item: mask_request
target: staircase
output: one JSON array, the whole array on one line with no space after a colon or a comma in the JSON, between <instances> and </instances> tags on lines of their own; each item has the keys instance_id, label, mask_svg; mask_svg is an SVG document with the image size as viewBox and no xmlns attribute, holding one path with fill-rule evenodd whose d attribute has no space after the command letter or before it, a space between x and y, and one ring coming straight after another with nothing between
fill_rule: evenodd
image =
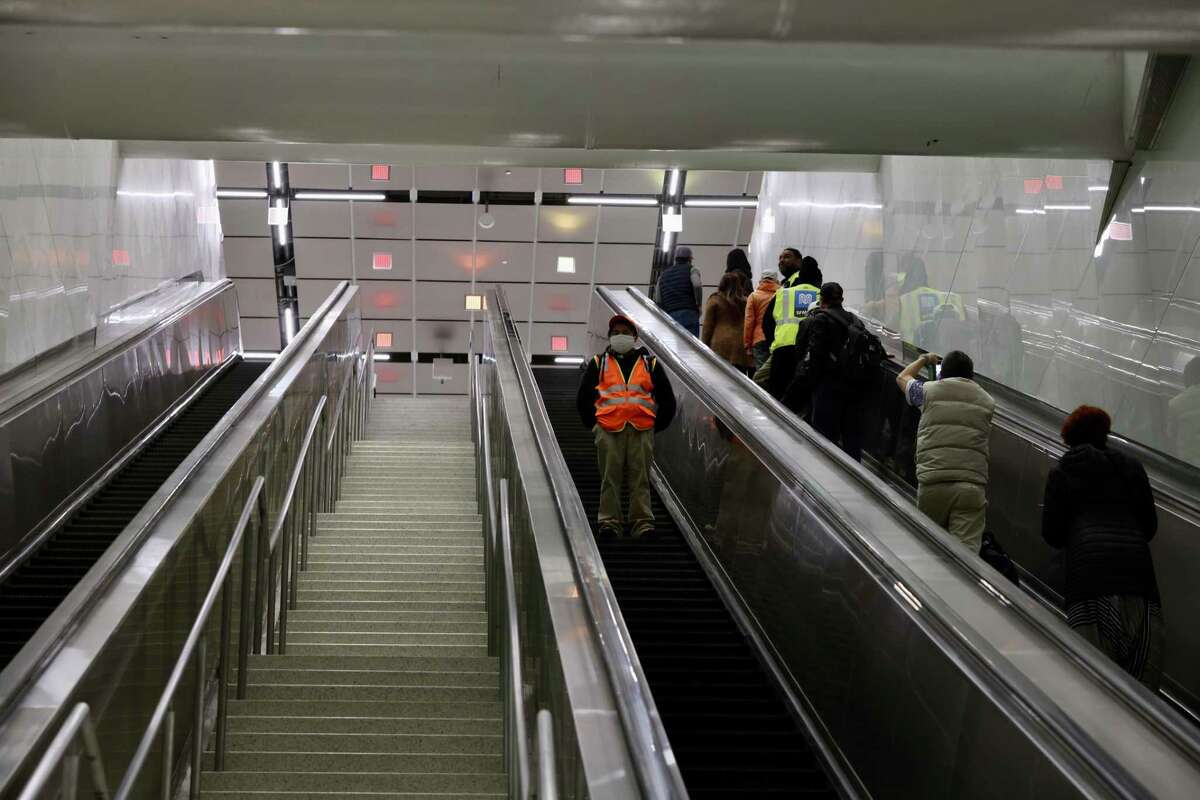
<instances>
[{"instance_id":1,"label":"staircase","mask_svg":"<svg viewBox=\"0 0 1200 800\"><path fill-rule=\"evenodd\" d=\"M505 789L498 662L487 656L482 533L475 495L475 463L465 398L380 398L375 401L365 438L354 443L334 513L318 515L317 533L309 547L309 567L299 581L298 610L290 612L287 655L251 656L248 699L229 703L229 743L224 772L212 771L211 752L202 779L203 797L303 800L331 797L419 800L502 797Z\"/></svg>"}]
</instances>

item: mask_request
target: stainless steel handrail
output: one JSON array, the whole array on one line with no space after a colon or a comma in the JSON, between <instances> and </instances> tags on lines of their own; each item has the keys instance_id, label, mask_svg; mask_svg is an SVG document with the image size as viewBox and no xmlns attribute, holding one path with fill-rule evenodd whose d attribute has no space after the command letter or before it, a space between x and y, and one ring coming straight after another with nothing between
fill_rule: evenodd
<instances>
[{"instance_id":1,"label":"stainless steel handrail","mask_svg":"<svg viewBox=\"0 0 1200 800\"><path fill-rule=\"evenodd\" d=\"M501 477L499 488L500 533L499 537L501 589L503 596L503 623L504 633L501 660L502 685L505 696L505 735L504 742L510 797L524 800L529 797L529 761L527 731L523 694L524 690L521 661L521 653L510 525L508 480Z\"/></svg>"},{"instance_id":2,"label":"stainless steel handrail","mask_svg":"<svg viewBox=\"0 0 1200 800\"><path fill-rule=\"evenodd\" d=\"M567 533L568 544L594 631L601 643L605 666L617 697L617 706L630 740L629 748L637 773L637 778L646 796L657 798L684 798L688 796L632 640L617 603L576 487L555 440L551 426L526 357L515 357L514 363L528 415L538 440L538 449L550 479L555 499ZM492 290L511 352L524 354L524 350L515 336L503 290Z\"/></svg>"},{"instance_id":3,"label":"stainless steel handrail","mask_svg":"<svg viewBox=\"0 0 1200 800\"><path fill-rule=\"evenodd\" d=\"M543 709L538 712L536 720L538 749L538 787L537 794L538 800L557 800L557 782L555 758L553 720L551 713L548 709Z\"/></svg>"},{"instance_id":4,"label":"stainless steel handrail","mask_svg":"<svg viewBox=\"0 0 1200 800\"><path fill-rule=\"evenodd\" d=\"M208 592L187 637L154 712L115 795L116 800L124 800L132 793L159 732L165 726L164 741L170 744L174 735L174 697L192 656L196 655L195 679L196 683L191 772L191 797L199 797L205 697L207 640L204 636L206 623L220 595L222 604L222 619L218 658L218 678L224 687L228 677L229 618L232 610L232 597L227 579L252 517L260 531L268 525L264 489L265 479L260 475L255 480ZM165 744L162 749L163 755L162 796L170 799L172 788L172 747ZM244 636L239 651L239 696L243 695L248 652ZM227 701L225 693L218 692L218 731L226 720L225 705ZM217 769L223 768L225 736L221 731L216 756ZM248 607L242 605L240 625L243 632L248 626ZM242 574L243 596L251 572L243 560Z\"/></svg>"},{"instance_id":5,"label":"stainless steel handrail","mask_svg":"<svg viewBox=\"0 0 1200 800\"><path fill-rule=\"evenodd\" d=\"M1120 797L1145 797L1145 789L1119 764L1099 748L1091 736L1053 704L1021 702L1015 698L1045 696L1015 670L980 652L984 644L975 633L956 622L957 614L923 584L899 572L870 547L857 549L890 579L901 579L930 613L923 619L935 621L945 642L971 652L977 678L991 685L1015 715L1053 734ZM836 462L871 494L895 513L973 579L981 582L1008 607L1086 669L1085 660L1100 662L1100 655L1088 653L1038 617L1046 611L1022 594L1016 594L1002 581L993 580L961 547L951 542L934 524L891 496L863 467L799 420L770 395L706 347L695 348L712 367L726 372L759 400L762 411L803 438ZM715 412L721 407L703 382L693 378L672 350L662 345L652 331L639 328L639 334L659 356ZM842 530L854 540L867 542L868 536L849 520L841 503L818 486L806 485L806 490L835 530ZM721 419L746 443L758 442L757 453L786 474L796 470L731 415L721 414ZM1123 693L1135 694L1129 678L1109 664L1094 663L1095 671L1112 675L1112 683L1105 682L1106 691L1123 698ZM637 287L626 290L645 311L666 323L669 319ZM599 296L615 310L623 311L610 290L598 286ZM1199 734L1178 730L1178 734L1186 740L1200 740ZM1198 751L1188 744L1184 748L1194 757ZM1177 726L1168 735L1174 739Z\"/></svg>"},{"instance_id":6,"label":"stainless steel handrail","mask_svg":"<svg viewBox=\"0 0 1200 800\"><path fill-rule=\"evenodd\" d=\"M74 708L48 747L41 761L35 769L17 800L37 800L48 783L56 766L61 764L62 768L60 796L65 800L74 800L77 794L79 765L79 753L70 749L76 745L77 737L82 738L84 754L88 761L92 777L93 796L98 800L109 800L109 792L98 740L87 703L79 703Z\"/></svg>"}]
</instances>

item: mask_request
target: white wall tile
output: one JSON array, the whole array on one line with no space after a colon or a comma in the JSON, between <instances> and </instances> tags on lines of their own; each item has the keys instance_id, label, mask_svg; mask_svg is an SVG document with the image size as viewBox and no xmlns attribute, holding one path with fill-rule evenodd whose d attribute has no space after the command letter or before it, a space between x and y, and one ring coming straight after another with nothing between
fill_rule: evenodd
<instances>
[{"instance_id":1,"label":"white wall tile","mask_svg":"<svg viewBox=\"0 0 1200 800\"><path fill-rule=\"evenodd\" d=\"M290 209L293 235L297 237L326 237L347 238L350 234L350 203L345 201L302 201L293 201Z\"/></svg>"}]
</instances>

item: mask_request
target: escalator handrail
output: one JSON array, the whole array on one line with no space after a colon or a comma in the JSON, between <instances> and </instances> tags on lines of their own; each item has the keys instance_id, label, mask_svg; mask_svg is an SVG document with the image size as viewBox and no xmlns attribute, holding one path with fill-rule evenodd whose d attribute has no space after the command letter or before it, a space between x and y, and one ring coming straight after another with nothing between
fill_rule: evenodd
<instances>
[{"instance_id":1,"label":"escalator handrail","mask_svg":"<svg viewBox=\"0 0 1200 800\"><path fill-rule=\"evenodd\" d=\"M623 619L577 489L554 436L552 427L523 348L513 328L503 289L494 289L492 293L525 406L562 522L576 575L614 692L623 727L630 739L628 749L636 767L638 781L647 797L686 799L688 795L630 634Z\"/></svg>"},{"instance_id":2,"label":"escalator handrail","mask_svg":"<svg viewBox=\"0 0 1200 800\"><path fill-rule=\"evenodd\" d=\"M179 466L158 491L156 497L169 485L169 491L149 514L144 507L109 548L0 674L0 721L8 717L13 705L54 655L65 638L77 625L105 596L107 587L121 575L151 528L205 462L210 453L222 443L247 409L257 402L272 385L293 366L293 362L323 323L326 316L356 289L344 279L335 288L288 344ZM141 520L136 531L131 527Z\"/></svg>"},{"instance_id":3,"label":"escalator handrail","mask_svg":"<svg viewBox=\"0 0 1200 800\"><path fill-rule=\"evenodd\" d=\"M1108 691L1146 719L1196 761L1200 755L1200 735L1185 727L1127 675L1097 653L1090 653L1059 630L1062 625L1023 593L1017 594L1001 580L995 580L984 563L953 542L937 526L876 481L871 474L776 401L770 394L740 373L707 347L695 347L708 364L724 372L758 400L760 408L776 422L803 438L851 475L876 500L882 502L972 579L986 583L992 593L1087 672ZM1098 774L1126 796L1144 796L1145 791L1121 765L1117 763L1053 703L1026 704L1027 708L1062 739L1079 749ZM950 641L967 648L990 647L965 630L957 615L940 597L921 582L904 579L909 589L951 635ZM639 328L639 335L654 347L657 357L715 411L722 405L675 353L662 346L653 332ZM805 490L822 505L843 532L863 542L869 539L850 520L841 503L818 486L805 483ZM1013 691L1023 690L1045 696L1014 670L1000 667L997 659L974 659L992 679ZM797 467L775 456L770 447L726 413L721 421L747 435L743 441L758 456L768 453L783 471L798 479ZM636 287L626 289L643 310L666 324L676 324ZM617 312L623 311L610 289L596 287L601 298ZM877 551L871 551L878 566L903 578ZM1011 706L1011 701L999 696L997 702Z\"/></svg>"},{"instance_id":4,"label":"escalator handrail","mask_svg":"<svg viewBox=\"0 0 1200 800\"><path fill-rule=\"evenodd\" d=\"M48 376L49 382L27 388L24 392L5 399L0 405L0 427L62 391L69 384L119 358L131 347L155 335L223 292L232 290L234 285L231 279L223 279L152 324L106 343L82 362L70 367L62 374Z\"/></svg>"}]
</instances>

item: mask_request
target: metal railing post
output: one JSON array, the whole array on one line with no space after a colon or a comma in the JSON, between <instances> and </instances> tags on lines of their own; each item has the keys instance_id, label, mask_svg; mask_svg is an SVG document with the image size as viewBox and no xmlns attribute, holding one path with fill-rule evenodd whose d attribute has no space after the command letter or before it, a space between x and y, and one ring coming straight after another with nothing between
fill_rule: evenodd
<instances>
[{"instance_id":1,"label":"metal railing post","mask_svg":"<svg viewBox=\"0 0 1200 800\"><path fill-rule=\"evenodd\" d=\"M202 764L204 724L207 648L207 639L202 635L197 646L195 673L195 704L193 721L190 781L190 798L197 800L200 796L200 776Z\"/></svg>"},{"instance_id":2,"label":"metal railing post","mask_svg":"<svg viewBox=\"0 0 1200 800\"><path fill-rule=\"evenodd\" d=\"M539 800L557 800L557 787L553 722L551 711L542 708L537 715L537 730L539 775L537 796Z\"/></svg>"},{"instance_id":3,"label":"metal railing post","mask_svg":"<svg viewBox=\"0 0 1200 800\"><path fill-rule=\"evenodd\" d=\"M173 705L168 706L164 726L162 750L162 776L160 796L162 800L172 800L172 782L174 738L174 727L175 717Z\"/></svg>"},{"instance_id":4,"label":"metal railing post","mask_svg":"<svg viewBox=\"0 0 1200 800\"><path fill-rule=\"evenodd\" d=\"M222 607L219 638L219 647L217 667L218 686L214 765L217 771L223 771L226 742L226 728L228 708L228 694L229 672L228 668L232 604L232 592L228 575L222 588Z\"/></svg>"},{"instance_id":5,"label":"metal railing post","mask_svg":"<svg viewBox=\"0 0 1200 800\"><path fill-rule=\"evenodd\" d=\"M241 565L241 581L239 621L238 669L237 699L245 699L248 685L248 658L251 646L253 623L251 619L252 607L252 588L251 581L255 540L251 535L243 535L243 553Z\"/></svg>"}]
</instances>

